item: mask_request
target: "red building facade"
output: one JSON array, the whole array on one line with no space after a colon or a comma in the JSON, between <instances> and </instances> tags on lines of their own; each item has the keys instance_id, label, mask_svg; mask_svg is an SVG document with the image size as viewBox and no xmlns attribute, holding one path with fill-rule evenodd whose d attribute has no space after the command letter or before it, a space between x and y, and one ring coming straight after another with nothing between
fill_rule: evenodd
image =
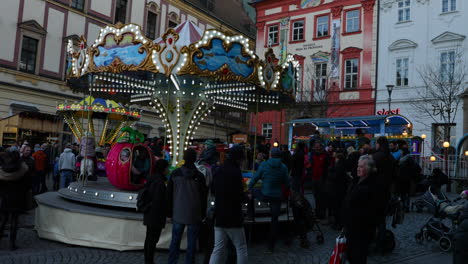
<instances>
[{"instance_id":1,"label":"red building facade","mask_svg":"<svg viewBox=\"0 0 468 264\"><path fill-rule=\"evenodd\" d=\"M301 116L289 115L286 118L285 111L279 111L259 113L258 123L252 122L257 117L251 116L251 128L256 127L257 134L265 134L269 137L269 131L264 129L270 123L272 127L271 142L276 138L282 143L286 143L287 126L285 124L287 118L314 117L335 117L375 115L375 88L377 29L377 8L374 0L259 0L253 4L257 12L257 31L256 50L257 54L263 54L271 47L278 58L286 52L294 55L301 65L299 72L296 101L304 105L317 105L325 103L327 107L319 113L305 113L301 110Z\"/></svg>"}]
</instances>

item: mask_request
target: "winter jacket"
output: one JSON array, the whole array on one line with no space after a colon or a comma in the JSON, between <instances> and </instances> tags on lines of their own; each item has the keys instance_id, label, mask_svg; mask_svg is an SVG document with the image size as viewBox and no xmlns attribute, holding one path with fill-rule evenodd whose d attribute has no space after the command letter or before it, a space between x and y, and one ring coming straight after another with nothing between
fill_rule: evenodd
<instances>
[{"instance_id":1,"label":"winter jacket","mask_svg":"<svg viewBox=\"0 0 468 264\"><path fill-rule=\"evenodd\" d=\"M304 151L297 151L292 155L291 162L291 175L293 178L302 179L304 175L305 171L305 165L304 158L305 154Z\"/></svg>"},{"instance_id":2,"label":"winter jacket","mask_svg":"<svg viewBox=\"0 0 468 264\"><path fill-rule=\"evenodd\" d=\"M262 194L269 197L280 198L282 197L282 186L289 188L288 173L286 166L282 163L280 158L270 158L270 159L262 163L259 168L255 175L250 181L248 187L250 191L258 180L262 180L262 185L261 190Z\"/></svg>"},{"instance_id":3,"label":"winter jacket","mask_svg":"<svg viewBox=\"0 0 468 264\"><path fill-rule=\"evenodd\" d=\"M395 179L396 173L396 162L391 154L380 151L378 151L372 155L377 171L375 179L375 183L374 190L377 194L376 199L377 204L376 209L378 214L381 218L385 216L385 211L390 200L391 196L391 185Z\"/></svg>"},{"instance_id":4,"label":"winter jacket","mask_svg":"<svg viewBox=\"0 0 468 264\"><path fill-rule=\"evenodd\" d=\"M35 170L38 171L46 171L48 164L48 159L46 154L43 150L39 150L35 152L32 155L35 161Z\"/></svg>"},{"instance_id":5,"label":"winter jacket","mask_svg":"<svg viewBox=\"0 0 468 264\"><path fill-rule=\"evenodd\" d=\"M327 155L328 154L324 153L311 152L310 155L310 159L311 169L312 179L315 181L323 180L327 177L326 176L328 165L328 160Z\"/></svg>"},{"instance_id":6,"label":"winter jacket","mask_svg":"<svg viewBox=\"0 0 468 264\"><path fill-rule=\"evenodd\" d=\"M193 164L189 165L187 164L173 171L169 180L167 188L168 196L168 200L169 216L178 223L187 225L200 223L205 217L207 205L207 195L208 189L206 185L204 176Z\"/></svg>"},{"instance_id":7,"label":"winter jacket","mask_svg":"<svg viewBox=\"0 0 468 264\"><path fill-rule=\"evenodd\" d=\"M65 148L63 153L60 155L59 164L59 171L74 171L75 169L76 156L72 153L72 149L68 148Z\"/></svg>"},{"instance_id":8,"label":"winter jacket","mask_svg":"<svg viewBox=\"0 0 468 264\"><path fill-rule=\"evenodd\" d=\"M348 176L346 175L345 164L345 160L340 160L334 164L336 165L329 167L327 177L325 183L325 191L327 195L328 199L331 204L335 204L340 201L345 197L347 189L348 181Z\"/></svg>"},{"instance_id":9,"label":"winter jacket","mask_svg":"<svg viewBox=\"0 0 468 264\"><path fill-rule=\"evenodd\" d=\"M165 176L157 174L152 176L146 184L149 186L149 196L152 197L152 201L151 206L149 210L145 211L143 221L144 225L151 227L160 228L164 228L166 223L167 207L167 189L165 183Z\"/></svg>"},{"instance_id":10,"label":"winter jacket","mask_svg":"<svg viewBox=\"0 0 468 264\"><path fill-rule=\"evenodd\" d=\"M242 227L243 223L243 214L242 210L243 196L243 181L240 166L229 160L228 160L214 173L214 177L212 187L212 191L215 197L215 226L228 228L233 227Z\"/></svg>"},{"instance_id":11,"label":"winter jacket","mask_svg":"<svg viewBox=\"0 0 468 264\"><path fill-rule=\"evenodd\" d=\"M411 181L413 180L416 182L419 178L419 176L421 169L417 163L413 159L410 155L406 155L400 159L398 169L398 173L395 180L395 192L400 193L409 193L410 189Z\"/></svg>"},{"instance_id":12,"label":"winter jacket","mask_svg":"<svg viewBox=\"0 0 468 264\"><path fill-rule=\"evenodd\" d=\"M95 149L95 138L90 136L90 137L83 136L81 139L80 144L80 155L83 157L95 157L96 154Z\"/></svg>"},{"instance_id":13,"label":"winter jacket","mask_svg":"<svg viewBox=\"0 0 468 264\"><path fill-rule=\"evenodd\" d=\"M282 161L285 166L287 167L288 171L288 173L291 169L291 158L292 160L291 153L288 151L282 151L281 158Z\"/></svg>"},{"instance_id":14,"label":"winter jacket","mask_svg":"<svg viewBox=\"0 0 468 264\"><path fill-rule=\"evenodd\" d=\"M373 233L376 227L376 218L375 203L374 196L375 198L374 185L374 175L372 175L359 182L358 178L349 188L344 203L344 225L346 234L352 236L361 236L365 235L370 237Z\"/></svg>"},{"instance_id":15,"label":"winter jacket","mask_svg":"<svg viewBox=\"0 0 468 264\"><path fill-rule=\"evenodd\" d=\"M26 163L21 162L16 170L12 172L6 172L0 168L0 211L21 211L26 210L27 202L27 193L30 187L30 180L27 176L29 169Z\"/></svg>"}]
</instances>

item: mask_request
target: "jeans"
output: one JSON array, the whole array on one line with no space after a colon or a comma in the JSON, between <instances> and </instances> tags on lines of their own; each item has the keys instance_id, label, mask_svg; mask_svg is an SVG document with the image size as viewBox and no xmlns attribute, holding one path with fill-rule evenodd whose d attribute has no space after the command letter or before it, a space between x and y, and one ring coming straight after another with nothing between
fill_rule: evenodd
<instances>
[{"instance_id":1,"label":"jeans","mask_svg":"<svg viewBox=\"0 0 468 264\"><path fill-rule=\"evenodd\" d=\"M173 221L172 228L172 238L169 251L169 259L168 264L177 264L179 256L180 244L184 230L186 225ZM187 234L187 251L185 260L185 264L191 264L195 263L196 245L200 230L200 224L195 224L191 225L187 225L188 229Z\"/></svg>"},{"instance_id":2,"label":"jeans","mask_svg":"<svg viewBox=\"0 0 468 264\"><path fill-rule=\"evenodd\" d=\"M70 170L62 170L60 173L60 188L64 188L68 187L71 182L73 181L73 176L74 172Z\"/></svg>"},{"instance_id":3,"label":"jeans","mask_svg":"<svg viewBox=\"0 0 468 264\"><path fill-rule=\"evenodd\" d=\"M271 218L270 231L270 235L269 248L273 249L279 234L279 223L278 218L281 212L281 204L282 200L281 197L272 197L266 196L258 189L253 189L253 195L256 199L260 201L269 203ZM248 214L254 218L255 213L254 202L253 198L248 205Z\"/></svg>"},{"instance_id":4,"label":"jeans","mask_svg":"<svg viewBox=\"0 0 468 264\"><path fill-rule=\"evenodd\" d=\"M244 229L242 227L236 228L227 228L215 227L215 245L210 260L210 264L214 264L225 263L225 251L229 241L230 238L236 249L237 257L237 264L248 264L248 259L247 246Z\"/></svg>"},{"instance_id":5,"label":"jeans","mask_svg":"<svg viewBox=\"0 0 468 264\"><path fill-rule=\"evenodd\" d=\"M144 252L145 264L151 263L152 264L154 263L154 255L156 244L158 243L162 229L158 227L151 227L147 226L146 236L144 246Z\"/></svg>"}]
</instances>

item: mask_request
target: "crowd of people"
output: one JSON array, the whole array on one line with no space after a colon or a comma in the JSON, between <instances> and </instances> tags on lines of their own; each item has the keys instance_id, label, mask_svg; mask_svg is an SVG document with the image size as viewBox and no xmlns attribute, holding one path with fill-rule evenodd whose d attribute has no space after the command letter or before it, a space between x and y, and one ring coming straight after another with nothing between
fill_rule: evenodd
<instances>
[{"instance_id":1,"label":"crowd of people","mask_svg":"<svg viewBox=\"0 0 468 264\"><path fill-rule=\"evenodd\" d=\"M297 142L291 151L287 146L272 147L267 145L258 145L255 162L252 153L245 145L233 145L228 151L222 163L213 141L209 140L198 146L197 150L189 148L185 151L182 165L171 172L163 138L145 142L157 160L153 168L153 174L145 176L147 180L144 188L149 192L150 202L144 209L144 224L147 228L144 250L145 263L153 263L155 248L161 233L169 220L172 224L172 240L170 244L168 263L173 264L178 262L183 232L187 228L187 249L185 263L194 263L199 240L203 249L204 263L223 263L227 255L240 263L248 263L248 250L244 227L244 223L256 223L256 202L267 204L270 210L270 233L267 248L273 253L280 234L279 218L284 203L303 196L307 192L313 193L315 204L314 212L318 222L343 233L347 239L347 257L350 263L366 263L369 247L372 243L378 251L383 248L386 225L386 213L392 194L401 197L405 209L409 211L409 198L415 191L416 183L420 180L421 168L411 156L407 145L396 142L389 142L386 137L379 137L372 148L370 140L363 135L359 137L357 148L343 144L339 138L325 145L317 133L309 142ZM79 145L67 144L61 153L58 144L35 146L33 150L26 142L20 147L15 145L4 151L0 151L0 190L2 218L0 235L10 218L10 249L16 249L15 243L18 215L29 208L33 195L47 191L45 180L54 165L60 176L54 182L54 188L65 187L73 180L79 149ZM302 247L309 248L308 234L309 220L305 211L292 207L294 222L293 237L297 236ZM256 170L249 182L245 185L242 171L246 168ZM106 146L98 151L105 157L110 148ZM141 162L143 168L146 163L143 158Z\"/></svg>"}]
</instances>

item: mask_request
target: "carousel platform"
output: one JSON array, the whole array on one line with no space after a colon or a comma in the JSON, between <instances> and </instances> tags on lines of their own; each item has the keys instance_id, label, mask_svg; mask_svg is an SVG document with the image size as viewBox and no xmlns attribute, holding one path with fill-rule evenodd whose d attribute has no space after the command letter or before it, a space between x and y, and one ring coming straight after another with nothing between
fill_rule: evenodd
<instances>
[{"instance_id":1,"label":"carousel platform","mask_svg":"<svg viewBox=\"0 0 468 264\"><path fill-rule=\"evenodd\" d=\"M139 250L143 249L146 232L146 228L143 224L143 215L135 210L118 207L103 206L98 204L92 204L88 202L83 203L73 199L68 200L62 195L57 192L50 192L35 196L38 206L36 209L35 228L37 230L39 237L68 244L98 248L110 249L120 251L135 250ZM172 228L170 222L162 232L157 248L164 249L169 248ZM186 235L181 242L181 248L186 249Z\"/></svg>"},{"instance_id":2,"label":"carousel platform","mask_svg":"<svg viewBox=\"0 0 468 264\"><path fill-rule=\"evenodd\" d=\"M88 181L85 186L80 182L72 182L68 188L63 188L58 191L59 195L67 199L83 203L116 207L136 209L136 199L139 192L120 190L112 185L106 177L99 177L97 181Z\"/></svg>"}]
</instances>

